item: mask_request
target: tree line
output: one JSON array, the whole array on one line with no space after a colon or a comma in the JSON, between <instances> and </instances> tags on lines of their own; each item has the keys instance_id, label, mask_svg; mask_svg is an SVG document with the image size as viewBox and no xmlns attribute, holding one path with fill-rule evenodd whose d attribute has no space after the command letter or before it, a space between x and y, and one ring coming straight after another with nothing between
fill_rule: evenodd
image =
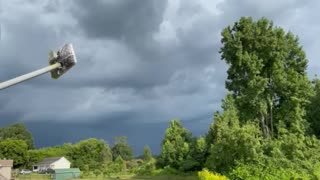
<instances>
[{"instance_id":1,"label":"tree line","mask_svg":"<svg viewBox=\"0 0 320 180\"><path fill-rule=\"evenodd\" d=\"M222 111L214 113L212 124L208 128L208 132L201 137L194 137L190 131L185 128L179 120L172 120L165 132L161 145L161 152L158 156L152 157L150 149L146 146L143 157L144 161L133 160L133 152L125 137L117 138L116 142L112 149L104 140L90 139L84 140L77 143L35 150L33 145L32 136L24 129L22 124L0 130L0 156L14 157L16 167L27 166L45 157L61 155L71 159L73 165L87 172L99 169L112 169L122 170L131 168L138 172L149 173L158 169L164 169L171 172L192 172L201 170L205 168L224 175L232 179L320 179L320 80L316 77L310 80L307 75L307 69L308 61L302 47L299 43L299 38L292 33L284 31L281 27L274 26L272 21L262 18L255 21L250 17L243 17L232 25L223 29L221 42L222 46L219 52L222 60L228 64L227 77L225 85L228 93L222 101ZM8 151L8 147L12 147L13 151Z\"/></svg>"}]
</instances>

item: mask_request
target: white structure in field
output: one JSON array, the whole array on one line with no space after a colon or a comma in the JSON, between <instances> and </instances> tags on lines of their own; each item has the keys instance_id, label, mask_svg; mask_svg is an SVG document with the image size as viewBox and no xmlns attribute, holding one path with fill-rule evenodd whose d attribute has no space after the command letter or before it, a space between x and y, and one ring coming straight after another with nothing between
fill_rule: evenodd
<instances>
[{"instance_id":1,"label":"white structure in field","mask_svg":"<svg viewBox=\"0 0 320 180\"><path fill-rule=\"evenodd\" d=\"M33 171L36 172L40 170L51 168L52 169L66 169L70 168L71 163L64 157L53 157L51 158L46 158L44 159L40 162L34 165L33 166Z\"/></svg>"}]
</instances>

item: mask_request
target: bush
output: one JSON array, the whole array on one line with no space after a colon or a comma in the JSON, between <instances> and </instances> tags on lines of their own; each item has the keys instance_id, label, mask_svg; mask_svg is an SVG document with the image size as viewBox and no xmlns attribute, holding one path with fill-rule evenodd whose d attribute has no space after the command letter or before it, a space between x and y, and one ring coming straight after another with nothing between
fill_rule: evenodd
<instances>
[{"instance_id":1,"label":"bush","mask_svg":"<svg viewBox=\"0 0 320 180\"><path fill-rule=\"evenodd\" d=\"M226 174L232 170L235 166L237 161L245 164L253 162L261 156L262 156L262 149L261 144L262 138L259 129L253 124L248 123L241 127L237 127L232 129L228 128L221 130L221 136L213 145L209 151L209 155L205 163L205 167L212 171L219 172Z\"/></svg>"},{"instance_id":2,"label":"bush","mask_svg":"<svg viewBox=\"0 0 320 180\"><path fill-rule=\"evenodd\" d=\"M156 169L153 171L153 175L181 175L181 171L180 173L179 171L175 169L170 167L171 166L165 166L165 167L161 169L162 168Z\"/></svg>"},{"instance_id":3,"label":"bush","mask_svg":"<svg viewBox=\"0 0 320 180\"><path fill-rule=\"evenodd\" d=\"M201 171L201 164L195 160L190 158L188 159L187 159L181 162L179 166L180 166L179 170L183 172L185 172L196 171L200 169Z\"/></svg>"},{"instance_id":4,"label":"bush","mask_svg":"<svg viewBox=\"0 0 320 180\"><path fill-rule=\"evenodd\" d=\"M287 180L304 179L314 179L312 174L310 173L299 165L284 158L279 158L265 157L265 159L261 159L259 163L249 163L245 164L241 163L237 164L237 165L229 175L229 177L233 179L248 180L264 179L268 180L279 179Z\"/></svg>"},{"instance_id":5,"label":"bush","mask_svg":"<svg viewBox=\"0 0 320 180\"><path fill-rule=\"evenodd\" d=\"M140 166L136 172L138 175L152 175L152 174L155 169L155 164L153 163L145 163L147 164L142 164L144 165Z\"/></svg>"},{"instance_id":6,"label":"bush","mask_svg":"<svg viewBox=\"0 0 320 180\"><path fill-rule=\"evenodd\" d=\"M155 173L156 167L156 161L155 159L151 159L149 162L145 162L141 164L140 163L139 166L137 162L137 166L134 167L130 169L130 173L133 173L139 175L151 175Z\"/></svg>"},{"instance_id":7,"label":"bush","mask_svg":"<svg viewBox=\"0 0 320 180\"><path fill-rule=\"evenodd\" d=\"M132 161L126 161L126 168L129 170L133 169L138 168L140 164L135 160L130 160Z\"/></svg>"},{"instance_id":8,"label":"bush","mask_svg":"<svg viewBox=\"0 0 320 180\"><path fill-rule=\"evenodd\" d=\"M223 175L216 174L207 170L208 169L203 169L203 170L198 172L198 176L200 180L226 180L229 179L225 176L221 176Z\"/></svg>"}]
</instances>

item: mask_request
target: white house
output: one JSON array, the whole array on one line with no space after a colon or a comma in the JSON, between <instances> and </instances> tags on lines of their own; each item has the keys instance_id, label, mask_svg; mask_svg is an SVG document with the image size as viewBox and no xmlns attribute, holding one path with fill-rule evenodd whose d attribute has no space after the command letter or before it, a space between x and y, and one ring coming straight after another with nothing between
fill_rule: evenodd
<instances>
[{"instance_id":1,"label":"white house","mask_svg":"<svg viewBox=\"0 0 320 180\"><path fill-rule=\"evenodd\" d=\"M46 158L44 159L40 162L34 165L33 166L33 171L36 172L40 170L51 168L52 169L63 169L70 168L71 163L64 157L53 157L51 158Z\"/></svg>"},{"instance_id":2,"label":"white house","mask_svg":"<svg viewBox=\"0 0 320 180\"><path fill-rule=\"evenodd\" d=\"M13 165L13 160L0 160L0 180L10 180L11 178L11 169Z\"/></svg>"}]
</instances>

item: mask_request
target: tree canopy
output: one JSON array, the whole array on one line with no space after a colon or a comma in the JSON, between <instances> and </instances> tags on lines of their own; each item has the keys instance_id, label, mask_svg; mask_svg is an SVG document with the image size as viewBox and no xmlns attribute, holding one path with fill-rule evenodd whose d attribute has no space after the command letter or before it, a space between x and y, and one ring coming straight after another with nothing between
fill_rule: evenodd
<instances>
[{"instance_id":1,"label":"tree canopy","mask_svg":"<svg viewBox=\"0 0 320 180\"><path fill-rule=\"evenodd\" d=\"M312 87L306 73L307 63L308 62L297 37L290 32L286 33L282 28L273 26L273 22L265 18L254 21L250 16L249 18L243 17L231 27L229 26L222 31L222 47L220 52L222 58L229 66L226 87L234 96L237 107L241 112L240 117L240 121L259 121L261 129L265 138L269 136L277 135L282 130L288 130L295 133L304 133L306 129L305 112L305 108L312 93Z\"/></svg>"},{"instance_id":2,"label":"tree canopy","mask_svg":"<svg viewBox=\"0 0 320 180\"><path fill-rule=\"evenodd\" d=\"M90 138L92 139L87 139L79 142L72 147L72 151L67 155L72 158L71 159L73 163L72 165L75 167L78 167L82 169L86 169L85 165L86 167L87 165L89 169L99 168L102 164L107 163L112 161L112 153L110 147L103 141L105 140L101 140Z\"/></svg>"},{"instance_id":3,"label":"tree canopy","mask_svg":"<svg viewBox=\"0 0 320 180\"><path fill-rule=\"evenodd\" d=\"M133 150L130 146L127 141L127 137L123 136L117 136L119 137L115 137L115 143L113 147L112 148L112 153L114 161L118 156L122 156L120 157L124 160L131 160L133 157Z\"/></svg>"},{"instance_id":4,"label":"tree canopy","mask_svg":"<svg viewBox=\"0 0 320 180\"><path fill-rule=\"evenodd\" d=\"M189 153L190 149L189 144L191 141L191 134L187 129L183 128L183 127L179 120L171 120L170 124L165 133L165 135L162 144L162 150L161 157L163 161L164 164L169 165L175 168L178 168L182 162L186 159Z\"/></svg>"},{"instance_id":5,"label":"tree canopy","mask_svg":"<svg viewBox=\"0 0 320 180\"><path fill-rule=\"evenodd\" d=\"M26 164L28 159L28 146L25 141L21 140L13 139L6 139L0 141L0 159L4 158L9 159L13 159L14 161L14 167L16 168L22 166L23 168Z\"/></svg>"},{"instance_id":6,"label":"tree canopy","mask_svg":"<svg viewBox=\"0 0 320 180\"><path fill-rule=\"evenodd\" d=\"M0 128L0 139L8 139L6 138L21 140L25 141L28 146L28 149L34 149L34 145L33 138L31 134L27 129L23 123L18 123L2 128Z\"/></svg>"}]
</instances>

